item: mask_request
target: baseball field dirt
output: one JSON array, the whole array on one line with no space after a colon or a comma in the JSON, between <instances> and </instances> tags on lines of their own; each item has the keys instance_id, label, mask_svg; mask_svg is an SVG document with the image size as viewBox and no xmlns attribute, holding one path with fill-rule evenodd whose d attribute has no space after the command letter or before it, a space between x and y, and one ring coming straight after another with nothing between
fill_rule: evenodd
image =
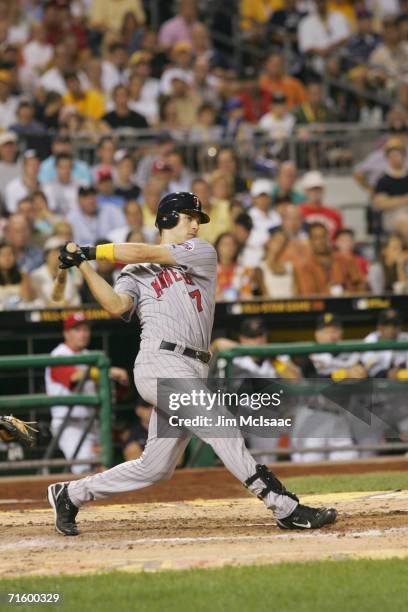
<instances>
[{"instance_id":1,"label":"baseball field dirt","mask_svg":"<svg viewBox=\"0 0 408 612\"><path fill-rule=\"evenodd\" d=\"M202 498L168 501L144 501L140 499L141 491L132 499L130 493L125 499L117 498L84 507L78 517L81 534L73 538L61 536L54 531L52 512L42 500L47 482L45 478L31 479L37 488L26 488L14 499L4 493L0 502L1 537L0 574L2 578L79 574L121 571L131 572L259 564L319 560L408 558L408 472L391 471L355 476L328 476L325 486L323 476L296 478L298 492L316 491L320 489L323 493L301 496L304 503L316 505L335 505L339 512L338 523L320 531L310 532L283 532L276 528L272 515L258 500L240 486L230 498ZM4 479L3 491L11 492L9 479ZM370 483L367 490L356 489L360 482ZM223 488L214 488L216 493L223 493Z\"/></svg>"}]
</instances>

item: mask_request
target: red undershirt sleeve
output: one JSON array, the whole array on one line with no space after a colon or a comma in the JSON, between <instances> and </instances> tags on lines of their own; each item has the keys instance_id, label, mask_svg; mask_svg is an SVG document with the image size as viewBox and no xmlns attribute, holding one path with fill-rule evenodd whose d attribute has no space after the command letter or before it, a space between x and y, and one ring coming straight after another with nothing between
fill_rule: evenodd
<instances>
[{"instance_id":1,"label":"red undershirt sleeve","mask_svg":"<svg viewBox=\"0 0 408 612\"><path fill-rule=\"evenodd\" d=\"M72 385L71 379L73 374L77 371L77 368L73 366L65 366L59 365L61 366L56 366L51 368L51 376L52 380L61 384L70 389Z\"/></svg>"}]
</instances>

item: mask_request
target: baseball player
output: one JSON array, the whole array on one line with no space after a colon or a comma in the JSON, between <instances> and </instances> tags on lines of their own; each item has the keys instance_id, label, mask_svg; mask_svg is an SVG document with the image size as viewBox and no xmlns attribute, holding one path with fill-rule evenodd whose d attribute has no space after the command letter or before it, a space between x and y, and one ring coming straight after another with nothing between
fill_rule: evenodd
<instances>
[{"instance_id":1,"label":"baseball player","mask_svg":"<svg viewBox=\"0 0 408 612\"><path fill-rule=\"evenodd\" d=\"M155 406L150 422L148 440L142 456L138 459L120 464L107 471L68 483L53 484L48 489L48 499L54 511L56 530L65 535L78 535L76 516L79 508L88 501L104 498L114 493L135 490L170 477L193 432L210 445L232 474L263 501L268 509L273 511L279 527L283 529L301 529L320 528L335 521L337 514L335 508L312 508L300 504L297 496L287 490L266 466L257 464L246 448L239 430L231 437L219 437L206 427L183 429L178 437L163 437L158 434L158 415L170 408L162 404L158 406L158 389L159 377L170 379L193 391L198 380L207 379L210 355L208 351L215 309L216 253L212 245L197 237L200 223L208 223L211 219L202 210L201 202L193 193L178 192L166 195L158 205L156 223L162 240L159 245L133 243L101 245L97 247L79 247L73 255L63 248L60 257L61 267L78 266L97 301L110 313L129 321L134 313L138 316L142 329L140 349L135 362L134 376L137 389L144 400ZM127 264L113 288L104 281L86 260L103 259ZM200 408L193 413L200 416Z\"/></svg>"}]
</instances>

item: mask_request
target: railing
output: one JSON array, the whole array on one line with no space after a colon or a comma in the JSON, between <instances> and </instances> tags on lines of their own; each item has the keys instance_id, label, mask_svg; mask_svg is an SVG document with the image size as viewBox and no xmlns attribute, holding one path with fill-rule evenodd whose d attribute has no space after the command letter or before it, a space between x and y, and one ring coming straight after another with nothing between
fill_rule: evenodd
<instances>
[{"instance_id":1,"label":"railing","mask_svg":"<svg viewBox=\"0 0 408 612\"><path fill-rule=\"evenodd\" d=\"M59 365L85 365L98 367L100 371L98 389L95 395L79 393L73 393L68 396L51 396L46 394L10 395L0 397L0 411L18 411L32 408L58 405L70 407L80 404L88 406L100 406L101 441L102 449L101 456L97 458L97 463L103 463L106 467L110 467L113 461L112 438L112 414L111 391L109 375L110 361L104 353L99 351L93 351L81 355L52 357L48 355L22 356L6 356L0 358L0 370L11 370L21 368L45 367ZM36 461L12 462L13 470L17 467L26 468L28 462L33 467L40 467L52 466L56 461L47 456L42 460ZM80 459L81 464L91 463L96 464L96 459ZM71 465L79 462L75 460L59 460L65 465ZM1 469L8 468L8 462L1 464ZM58 434L62 433L62 429Z\"/></svg>"}]
</instances>

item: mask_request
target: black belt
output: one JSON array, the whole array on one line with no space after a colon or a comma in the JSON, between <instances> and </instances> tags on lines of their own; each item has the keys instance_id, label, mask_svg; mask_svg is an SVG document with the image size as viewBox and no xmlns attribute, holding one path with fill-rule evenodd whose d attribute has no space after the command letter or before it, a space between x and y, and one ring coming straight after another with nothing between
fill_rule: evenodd
<instances>
[{"instance_id":1,"label":"black belt","mask_svg":"<svg viewBox=\"0 0 408 612\"><path fill-rule=\"evenodd\" d=\"M202 361L204 363L208 363L211 358L211 353L204 351L198 350L192 349L194 348L185 347L180 354L195 359ZM159 348L164 350L175 351L178 344L169 342L162 340Z\"/></svg>"}]
</instances>

